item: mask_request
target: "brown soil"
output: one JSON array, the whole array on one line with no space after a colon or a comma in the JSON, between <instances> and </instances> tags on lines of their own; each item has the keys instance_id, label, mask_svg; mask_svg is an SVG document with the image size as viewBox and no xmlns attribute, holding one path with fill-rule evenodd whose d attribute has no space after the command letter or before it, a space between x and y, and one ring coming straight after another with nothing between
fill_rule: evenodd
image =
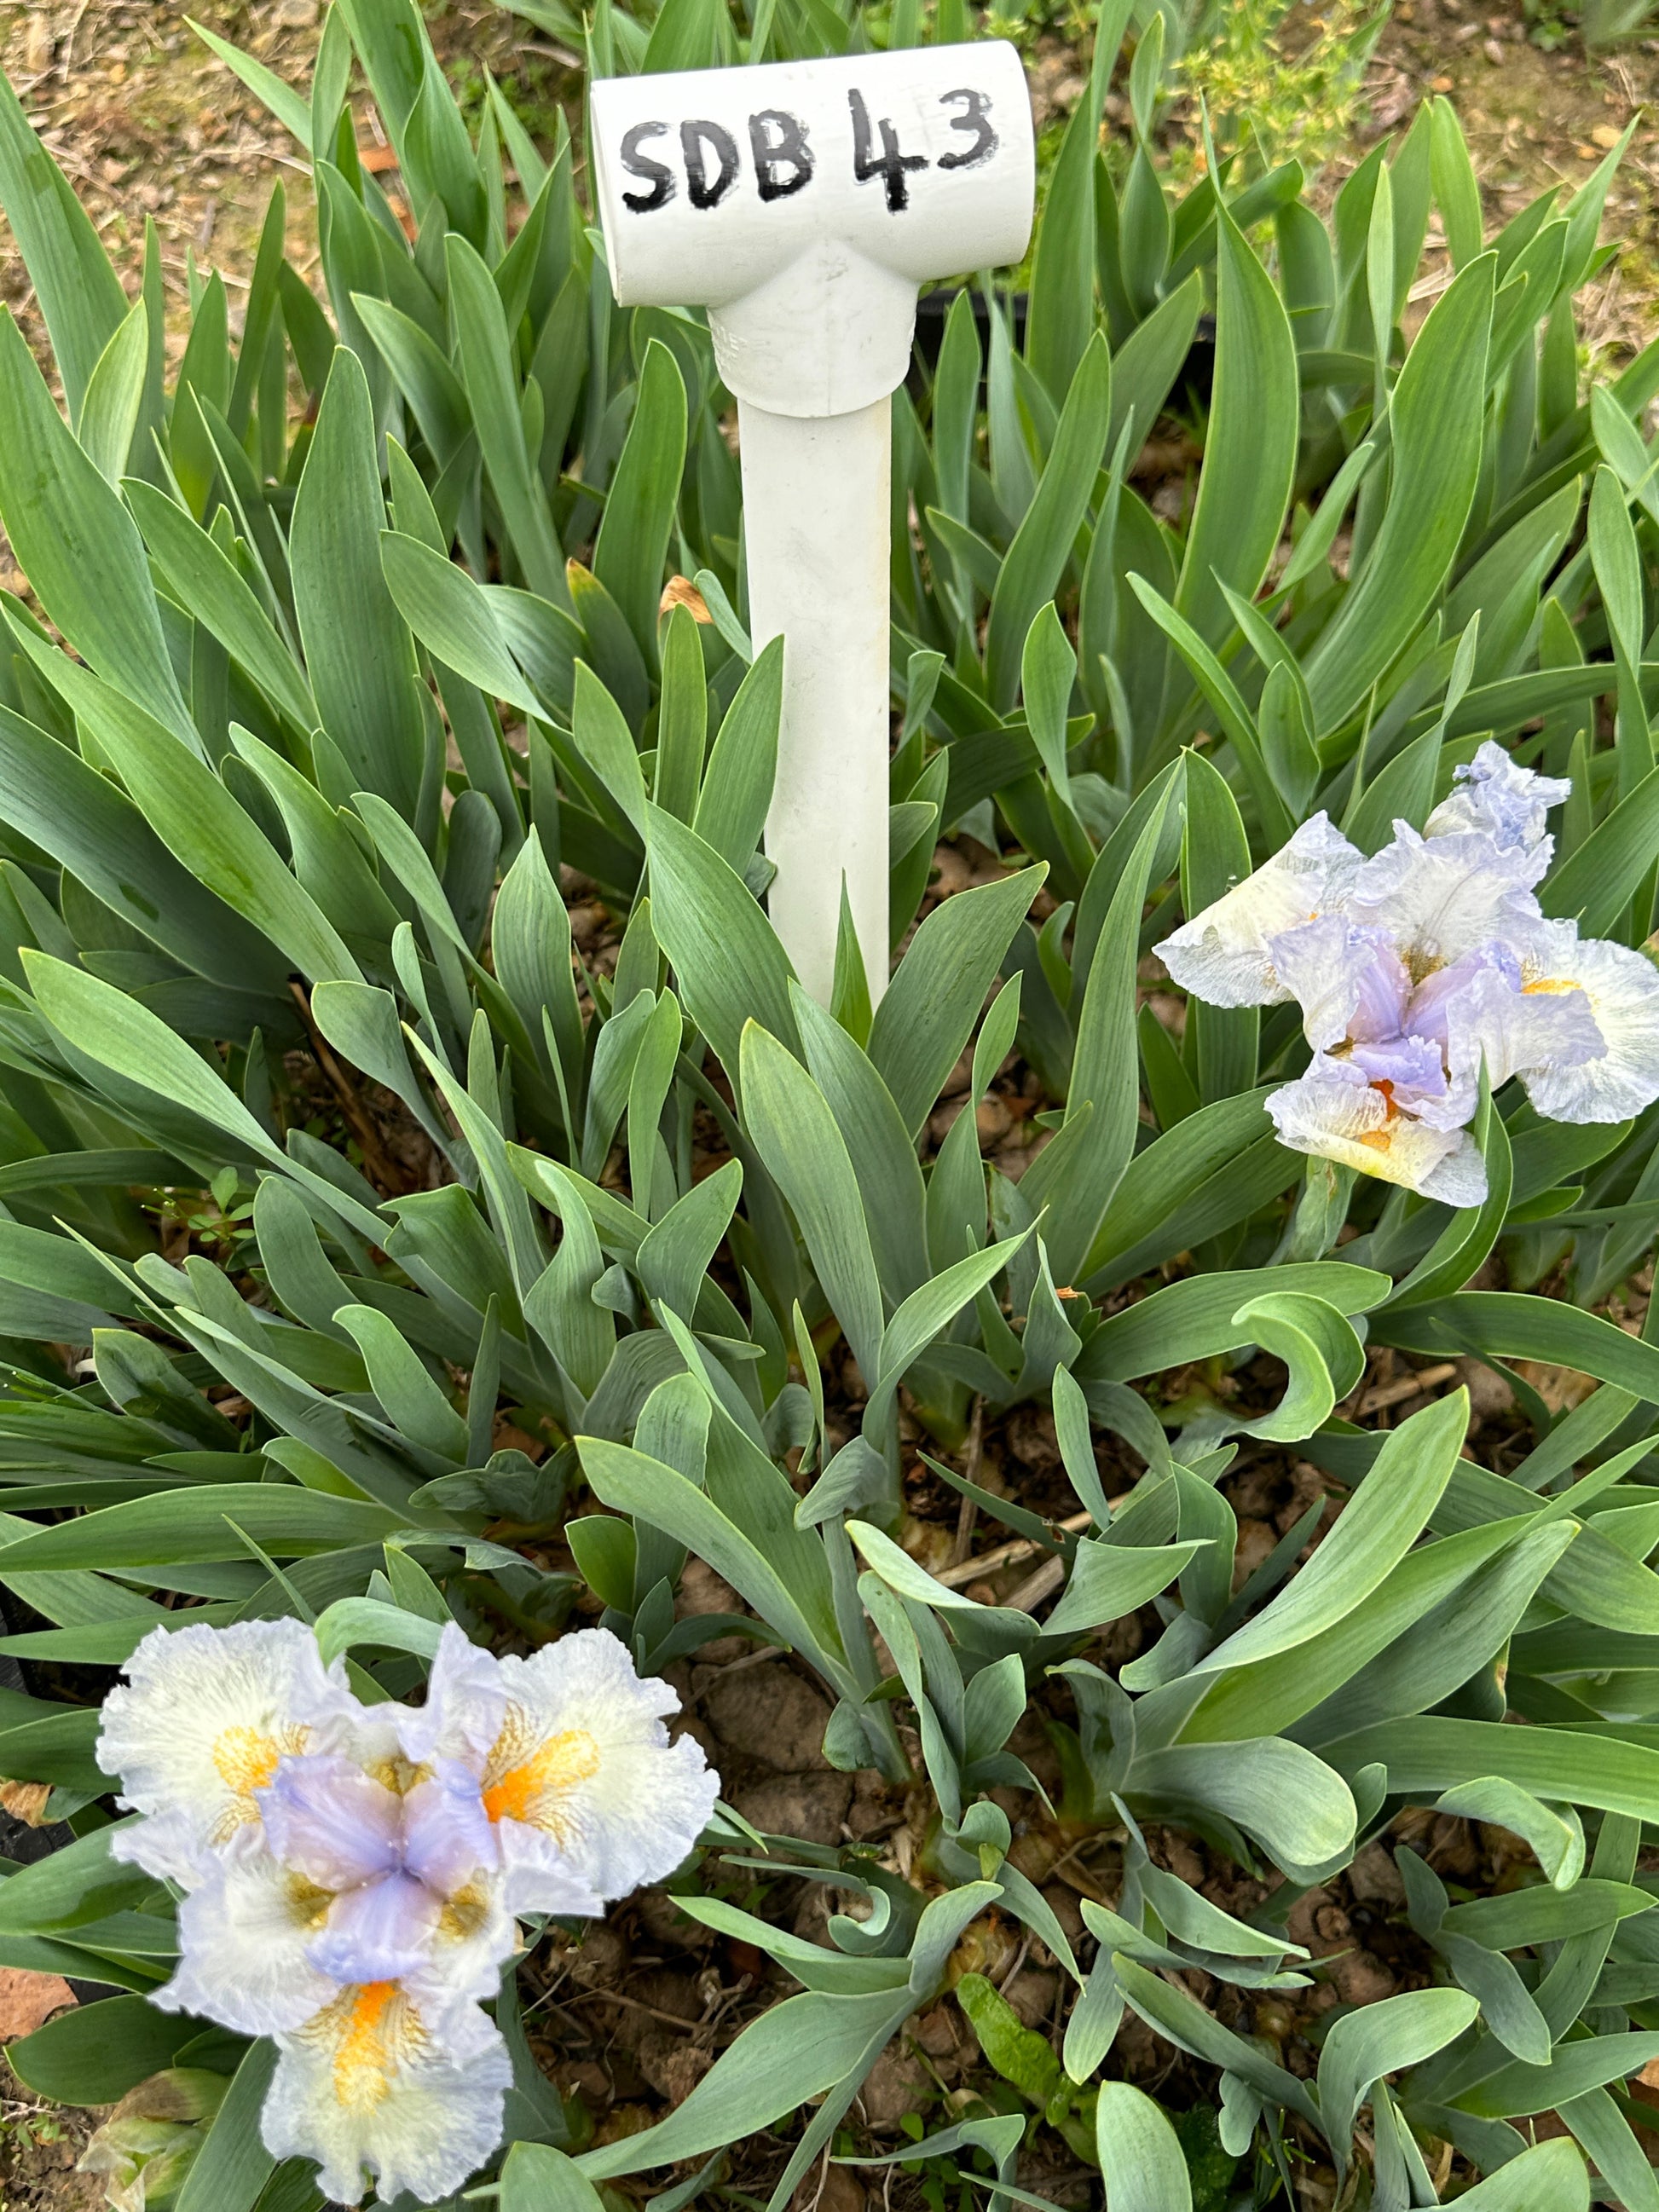
<instances>
[{"instance_id":1,"label":"brown soil","mask_svg":"<svg viewBox=\"0 0 1659 2212\"><path fill-rule=\"evenodd\" d=\"M105 2202L104 2185L97 2177L77 2173L75 2165L103 2114L48 2106L23 2088L3 2064L0 2064L0 2212L93 2212Z\"/></svg>"},{"instance_id":2,"label":"brown soil","mask_svg":"<svg viewBox=\"0 0 1659 2212\"><path fill-rule=\"evenodd\" d=\"M182 8L161 0L0 0L0 64L88 210L131 289L142 255L147 220L156 222L170 301L182 312L188 297L188 266L220 270L236 304L246 288L271 189L280 179L288 186L289 253L301 272L317 283L315 234L305 161L288 133L192 33ZM568 65L521 19L485 0L441 0L425 9L435 47L454 81L476 96L487 68L513 95L533 126L549 119L549 104L573 82ZM200 0L187 13L307 91L324 10L317 0ZM0 298L25 312L27 282L10 252L0 256Z\"/></svg>"},{"instance_id":3,"label":"brown soil","mask_svg":"<svg viewBox=\"0 0 1659 2212\"><path fill-rule=\"evenodd\" d=\"M288 135L195 40L175 7L142 0L54 0L0 6L0 59L131 282L149 217L156 222L172 300L183 308L191 262L220 268L235 297L245 285L271 184L290 179L289 251L316 282L308 193ZM541 1947L526 1964L525 2000L537 2051L601 2140L635 2130L683 2098L737 2032L787 1986L758 1953L692 1923L660 1890L631 1901L576 1948ZM1477 16L1458 0L1401 0L1371 70L1372 129L1394 126L1432 90L1456 99L1494 220L1504 219L1550 183L1579 183L1644 100L1659 94L1659 42L1591 63L1573 45L1547 55L1528 42L1518 13ZM721 1770L727 1794L758 1827L866 1847L904 1877L925 1857L932 1809L923 1796L800 1762L799 1747L822 1740L821 1692L790 1662L726 1638L678 1672L689 1722ZM1317 1960L1314 1986L1272 1999L1194 1986L1231 2025L1273 2039L1294 2071L1310 2071L1320 2015L1425 1980L1427 1964L1403 1918L1400 1880L1389 1850L1374 1844L1346 1875L1299 1904L1291 1929ZM908 2111L941 2124L961 2090L988 2081L967 2019L946 1996L884 2060L865 2090L860 2134L878 2151L891 2146ZM1607 234L1625 245L1581 332L1593 350L1644 342L1659 303L1659 152L1644 125L1608 204ZM0 2105L0 2212L89 2212L102 2190L73 2166L94 2120L19 2098ZM462 79L488 65L546 121L571 82L565 61L488 0L446 0L428 10L441 55ZM1120 1840L1057 1826L1029 1796L1000 1791L1016 1827L1015 1863L1040 1886L1087 1963L1078 1899L1115 1897L1121 1877ZM1059 1517L1074 1509L1048 1415L1024 1407L955 1458L985 1488ZM1241 1571L1254 1567L1328 1486L1286 1454L1245 1455L1224 1487L1241 1520ZM197 0L199 18L303 85L318 33L317 0ZM1052 1956L1014 1926L989 1918L972 1933L975 1957L1030 2025L1059 2030L1066 1998ZM999 1548L1006 1532L975 1520L916 1460L906 1543L933 1571ZM1450 1881L1487 1890L1512 1880L1502 1832L1421 1814L1401 1826ZM981 1150L1015 1176L1034 1151L1037 1079L1012 1060L979 1114ZM1209 2076L1132 2020L1115 2062L1175 2107L1210 2095ZM1154 1855L1232 1910L1249 1912L1265 1889L1175 1831L1152 1832ZM738 1899L804 1934L822 1935L826 1891L812 1882L763 1880ZM1019 2176L1024 2185L1063 2203L1087 2180L1057 2135L1042 2130ZM1413 1410L1406 1364L1381 1352L1350 1413L1389 1423ZM789 2154L788 2141L767 2136L741 2148L728 2180L763 2197ZM1237 1390L1265 1404L1278 1394L1274 1370L1167 1377L1165 1395ZM866 2186L847 2168L805 2185L822 2212L862 2212ZM1035 1707L1012 1747L1051 1790L1059 1771ZM969 1587L974 1597L1017 1603L1030 1557L991 1568ZM681 1600L686 1610L739 1611L732 1595L694 1565ZM1477 1449L1488 1463L1504 1466L1512 1417L1488 1403ZM1127 1661L1160 1626L1152 1609L1114 1630L1108 1661ZM0 254L0 291L37 337L21 268ZM963 887L978 852L942 848L940 890ZM1136 1469L1104 1441L1101 1470L1109 1495L1126 1488ZM615 928L596 904L586 915L591 956ZM943 1139L958 1083L933 1117L932 1141ZM857 1401L846 1393L831 1414L850 1433ZM895 2180L890 2203L920 2204L914 2184ZM1469 1379L1438 1370L1431 1389Z\"/></svg>"},{"instance_id":4,"label":"brown soil","mask_svg":"<svg viewBox=\"0 0 1659 2212\"><path fill-rule=\"evenodd\" d=\"M281 128L203 46L173 6L68 0L68 3L0 8L0 57L28 113L82 199L123 276L131 282L149 218L157 224L168 292L180 307L186 300L188 262L222 268L233 295L244 289L270 190L280 175L297 184L297 150ZM303 83L317 36L318 12L311 0L282 0L253 11L233 0L209 0L198 18L224 36L243 40L277 71ZM3 273L5 295L21 306L27 279L10 258ZM307 190L293 191L295 240L310 229Z\"/></svg>"},{"instance_id":5,"label":"brown soil","mask_svg":"<svg viewBox=\"0 0 1659 2212\"><path fill-rule=\"evenodd\" d=\"M1588 58L1576 38L1547 53L1531 40L1532 21L1519 5L1489 10L1472 0L1401 0L1381 39L1368 83L1371 135L1408 121L1419 100L1431 94L1446 94L1458 110L1483 191L1489 225L1505 222L1553 184L1570 192L1583 182L1638 112L1652 118L1659 103L1659 40L1646 40L1611 54ZM1652 119L1640 123L1607 202L1602 238L1622 247L1605 277L1581 302L1580 338L1593 353L1646 343L1659 320L1659 134Z\"/></svg>"},{"instance_id":6,"label":"brown soil","mask_svg":"<svg viewBox=\"0 0 1659 2212\"><path fill-rule=\"evenodd\" d=\"M279 176L290 185L289 237L300 268L314 269L314 235L301 159L287 133L192 35L179 9L156 0L0 0L0 62L129 276L150 216L157 222L172 297L185 301L188 259L221 270L234 294L245 283L270 190ZM1553 182L1575 187L1639 108L1659 101L1659 38L1589 58L1575 38L1548 53L1529 40L1530 21L1517 4L1487 12L1470 0L1401 0L1382 35L1367 85L1370 114L1352 158L1382 129L1395 128L1427 94L1446 92L1458 106L1493 220L1504 219ZM568 62L523 19L486 0L431 0L426 11L436 47L453 76L476 92L486 68L509 88L536 130L575 88ZM1608 201L1607 234L1624 245L1620 271L1608 281L1590 343L1651 325L1659 294L1659 136L1644 123ZM200 0L195 16L301 88L307 84L321 12L317 0ZM1032 61L1033 82L1043 114L1064 112L1084 83L1066 49L1045 39ZM0 264L0 297L24 304L22 274L9 258ZM1332 163L1332 181L1352 162Z\"/></svg>"}]
</instances>

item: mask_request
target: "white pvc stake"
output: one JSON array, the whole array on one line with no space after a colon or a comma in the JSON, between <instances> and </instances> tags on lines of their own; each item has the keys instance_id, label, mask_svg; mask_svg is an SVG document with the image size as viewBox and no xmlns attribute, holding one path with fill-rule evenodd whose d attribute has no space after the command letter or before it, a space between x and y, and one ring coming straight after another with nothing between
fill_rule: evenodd
<instances>
[{"instance_id":1,"label":"white pvc stake","mask_svg":"<svg viewBox=\"0 0 1659 2212\"><path fill-rule=\"evenodd\" d=\"M856 412L801 420L738 403L751 633L757 650L781 633L787 642L778 776L765 828L765 850L778 869L768 896L771 919L805 989L827 1006L832 988L842 877L873 1000L885 985L888 969L890 680L888 532L872 528L872 517L889 514L891 409L884 398Z\"/></svg>"},{"instance_id":2,"label":"white pvc stake","mask_svg":"<svg viewBox=\"0 0 1659 2212\"><path fill-rule=\"evenodd\" d=\"M1018 52L1002 41L792 64L602 80L591 87L593 168L615 293L619 303L707 306L720 374L738 403L751 635L757 649L781 633L787 642L778 775L764 841L777 872L769 894L771 919L803 984L822 1004L830 1001L843 878L873 1000L887 981L890 398L908 369L921 282L1019 260L1032 223L1035 158L1030 104Z\"/></svg>"}]
</instances>

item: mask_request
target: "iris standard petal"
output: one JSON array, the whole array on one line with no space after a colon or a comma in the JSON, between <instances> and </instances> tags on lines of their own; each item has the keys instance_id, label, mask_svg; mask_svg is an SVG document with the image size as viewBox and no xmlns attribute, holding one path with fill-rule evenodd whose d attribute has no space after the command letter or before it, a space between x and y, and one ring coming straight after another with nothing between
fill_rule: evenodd
<instances>
[{"instance_id":1,"label":"iris standard petal","mask_svg":"<svg viewBox=\"0 0 1659 2212\"><path fill-rule=\"evenodd\" d=\"M1489 835L1501 846L1516 846L1531 851L1545 840L1547 811L1566 800L1572 788L1569 780L1549 777L1518 765L1502 746L1489 739L1480 746L1472 762L1456 770L1453 792L1429 815L1425 833L1431 837L1472 830Z\"/></svg>"},{"instance_id":2,"label":"iris standard petal","mask_svg":"<svg viewBox=\"0 0 1659 2212\"><path fill-rule=\"evenodd\" d=\"M1387 932L1376 927L1357 927L1340 914L1326 915L1273 939L1268 951L1281 982L1303 1009L1304 1035L1316 1050L1326 1049L1350 1037L1378 1038L1399 1035L1403 1012L1412 989L1411 979Z\"/></svg>"},{"instance_id":3,"label":"iris standard petal","mask_svg":"<svg viewBox=\"0 0 1659 2212\"><path fill-rule=\"evenodd\" d=\"M1269 941L1340 904L1361 864L1361 854L1320 812L1301 824L1283 849L1155 947L1174 980L1208 1003L1228 1006L1280 1003L1292 995L1274 969Z\"/></svg>"},{"instance_id":4,"label":"iris standard petal","mask_svg":"<svg viewBox=\"0 0 1659 2212\"><path fill-rule=\"evenodd\" d=\"M493 1870L499 1863L496 1832L483 1805L479 1778L456 1759L440 1759L430 1776L410 1790L404 1799L404 1864L413 1875L438 1892L448 1894L481 1870Z\"/></svg>"},{"instance_id":5,"label":"iris standard petal","mask_svg":"<svg viewBox=\"0 0 1659 2212\"><path fill-rule=\"evenodd\" d=\"M477 1775L501 1731L507 1700L500 1661L493 1652L473 1644L458 1625L446 1624L431 1670L425 1702L418 1710L395 1709L404 1752L418 1765L444 1758L458 1760Z\"/></svg>"},{"instance_id":6,"label":"iris standard petal","mask_svg":"<svg viewBox=\"0 0 1659 2212\"><path fill-rule=\"evenodd\" d=\"M1522 960L1518 949L1495 940L1461 955L1457 960L1432 970L1412 992L1405 1016L1405 1025L1413 1033L1435 1039L1444 1054L1449 1044L1449 1020L1453 1004L1490 971L1512 992L1519 993L1522 981Z\"/></svg>"},{"instance_id":7,"label":"iris standard petal","mask_svg":"<svg viewBox=\"0 0 1659 2212\"><path fill-rule=\"evenodd\" d=\"M442 2013L427 2002L419 1986L385 1982L348 1988L295 2033L281 2038L281 2056L263 2112L261 2132L267 2149L276 2158L300 2157L317 2160L320 2188L337 2204L358 2205L373 2176L380 2200L388 2203L403 2191L422 2205L447 2200L483 2165L500 2142L512 2063L501 2035L475 2005Z\"/></svg>"},{"instance_id":8,"label":"iris standard petal","mask_svg":"<svg viewBox=\"0 0 1659 2212\"><path fill-rule=\"evenodd\" d=\"M1355 923L1379 927L1395 942L1415 982L1492 940L1518 941L1540 916L1532 888L1547 864L1547 853L1499 846L1487 835L1468 832L1422 838L1407 823L1396 822L1395 840L1365 862L1354 880L1347 911Z\"/></svg>"},{"instance_id":9,"label":"iris standard petal","mask_svg":"<svg viewBox=\"0 0 1659 2212\"><path fill-rule=\"evenodd\" d=\"M284 1755L344 1745L364 1717L338 1666L325 1670L311 1629L297 1620L276 1620L154 1631L138 1644L125 1668L126 1682L106 1698L96 1755L102 1769L120 1779L122 1803L151 1817L118 1838L117 1854L188 1887L207 1876L218 1852L258 1848L258 1790L269 1783Z\"/></svg>"},{"instance_id":10,"label":"iris standard petal","mask_svg":"<svg viewBox=\"0 0 1659 2212\"><path fill-rule=\"evenodd\" d=\"M442 1899L407 1874L394 1871L339 1895L331 1905L325 1925L307 1950L310 1962L334 1984L356 1984L398 1979L416 1971L428 1958L431 1940L442 1909Z\"/></svg>"}]
</instances>

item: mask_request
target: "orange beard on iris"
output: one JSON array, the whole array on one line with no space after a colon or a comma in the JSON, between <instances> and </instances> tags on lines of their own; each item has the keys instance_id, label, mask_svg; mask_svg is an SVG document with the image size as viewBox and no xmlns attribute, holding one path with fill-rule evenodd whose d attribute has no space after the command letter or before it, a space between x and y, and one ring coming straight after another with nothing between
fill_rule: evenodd
<instances>
[{"instance_id":1,"label":"orange beard on iris","mask_svg":"<svg viewBox=\"0 0 1659 2212\"><path fill-rule=\"evenodd\" d=\"M586 1729L571 1729L540 1736L538 1722L520 1707L510 1708L487 1761L483 1783L483 1804L491 1822L510 1819L537 1826L564 1843L569 1825L565 1799L599 1771L600 1758L598 1742Z\"/></svg>"}]
</instances>

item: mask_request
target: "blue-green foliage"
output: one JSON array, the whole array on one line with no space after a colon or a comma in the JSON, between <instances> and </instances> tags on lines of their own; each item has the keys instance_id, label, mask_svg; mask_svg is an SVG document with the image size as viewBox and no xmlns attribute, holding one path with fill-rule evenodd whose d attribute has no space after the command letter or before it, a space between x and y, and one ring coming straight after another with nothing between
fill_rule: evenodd
<instances>
[{"instance_id":1,"label":"blue-green foliage","mask_svg":"<svg viewBox=\"0 0 1659 2212\"><path fill-rule=\"evenodd\" d=\"M475 141L449 100L412 1L338 0L307 98L236 58L304 153L319 202L325 307L285 258L279 197L233 349L217 278L198 287L185 366L164 382L158 246L131 306L9 90L0 99L0 194L45 314L69 421L9 319L0 328L0 514L49 628L6 602L0 655L0 1585L44 1623L3 1647L29 1661L118 1665L156 1623L302 1613L381 1690L418 1686L435 1601L481 1634L561 1625L577 1583L515 1548L563 1527L580 1575L646 1669L736 1632L790 1646L835 1700L826 1750L902 1781L916 1744L939 1815L927 1888L864 1852L763 1838L763 1851L866 1916L811 1945L738 1910L712 1880L684 1909L758 1948L802 1985L748 2027L682 2107L573 2164L529 2067L502 2203L591 2203L593 2184L707 2156L818 2097L777 2183L775 2205L833 2142L869 2065L952 1977L962 1932L985 1911L1046 1945L1076 1985L1047 2063L975 1987L963 2000L1032 2124L1040 2112L1110 2178L1113 2205L1289 2187L1291 2129L1341 2172L1363 2105L1374 2203L1434 2201L1420 2141L1490 2173L1468 2202L1585 2203L1583 2160L1510 2124L1553 2108L1627 2203L1654 2185L1615 2085L1659 2049L1640 1824L1659 1819L1657 1581L1646 1563L1659 1346L1600 1310L1650 1252L1659 1122L1578 1128L1500 1094L1483 1124L1496 1203L1460 1212L1376 1184L1352 1193L1273 1138L1265 1091L1301 1064L1293 1012L1191 1015L1179 1042L1136 993L1147 945L1322 809L1371 846L1420 821L1482 737L1574 781L1548 909L1639 946L1655 925L1651 454L1658 349L1583 400L1574 304L1617 156L1486 243L1455 118L1428 106L1315 215L1296 165L1215 166L1178 197L1145 134L1120 185L1097 145L1122 26L1109 25L1042 218L1023 339L995 287L956 299L936 362L894 399L894 906L900 936L940 838L966 835L1006 866L932 906L872 1006L845 964L827 1013L801 994L762 906L781 680L745 632L736 469L707 328L612 302L574 181L571 148L538 150L491 87ZM239 2053L141 2002L167 1972L173 1900L109 1858L89 1708L3 1693L0 1766L83 1832L71 1848L0 1886L0 1956L134 1993L14 2050L20 2075L53 2094L112 2099L173 2062L233 2071ZM1462 1812L1516 1831L1544 1878L1507 1897L1455 1903L1410 1853L1407 1914L1439 1984L1343 2015L1312 2082L1168 1977L1194 1968L1241 1990L1297 1990L1310 1966L1285 1921L1409 1804ZM1035 1692L1071 1699L1052 1725L1071 1831L1122 1838L1123 1881L1085 1974L993 1796L1034 1778L1010 1747ZM903 1535L900 1395L940 1476L1054 1563L1023 1601L985 1605L916 1560ZM1382 1433L1342 1419L1369 1346L1484 1363L1513 1380L1529 1454L1506 1475L1462 1457L1460 1392ZM603 6L589 27L595 70L842 50L858 10L781 0L739 35L722 7L669 0L650 27ZM1316 1510L1235 1592L1233 1511L1218 1486L1249 1424L1323 1468L1349 1500L1296 1572ZM1030 1401L1048 1407L1079 1512L1066 1528L947 1466L970 1426ZM1218 2075L1218 2130L1095 2095L1127 2010ZM1012 1049L1044 1092L1042 1146L1018 1179L981 1162L974 1114ZM1286 1877L1248 1920L1158 1866L1142 1823ZM402 172L413 242L358 161L343 100L359 68ZM1160 1391L1264 1348L1286 1371L1273 1413ZM971 2118L913 2147L1011 2177L1022 2120ZM623 928L612 965L573 943L561 867L594 884ZM1458 265L1408 344L1401 324L1437 206ZM1188 483L1149 503L1136 463L1160 422L1183 438ZM304 2176L239 2168L216 2212L304 2201ZM675 1619L689 1553L750 1610ZM1514 1362L1567 1364L1600 1387L1556 1411ZM844 1338L866 1395L830 1415L820 1355ZM1098 1635L1128 1613L1156 1625L1131 1665L1102 1665ZM1109 1504L1094 1452L1114 1435L1145 1472ZM950 1133L921 1146L951 1076L972 1068ZM752 1865L754 1837L729 1820L709 1838ZM1212 374L1193 375L1197 329L1214 315Z\"/></svg>"}]
</instances>

